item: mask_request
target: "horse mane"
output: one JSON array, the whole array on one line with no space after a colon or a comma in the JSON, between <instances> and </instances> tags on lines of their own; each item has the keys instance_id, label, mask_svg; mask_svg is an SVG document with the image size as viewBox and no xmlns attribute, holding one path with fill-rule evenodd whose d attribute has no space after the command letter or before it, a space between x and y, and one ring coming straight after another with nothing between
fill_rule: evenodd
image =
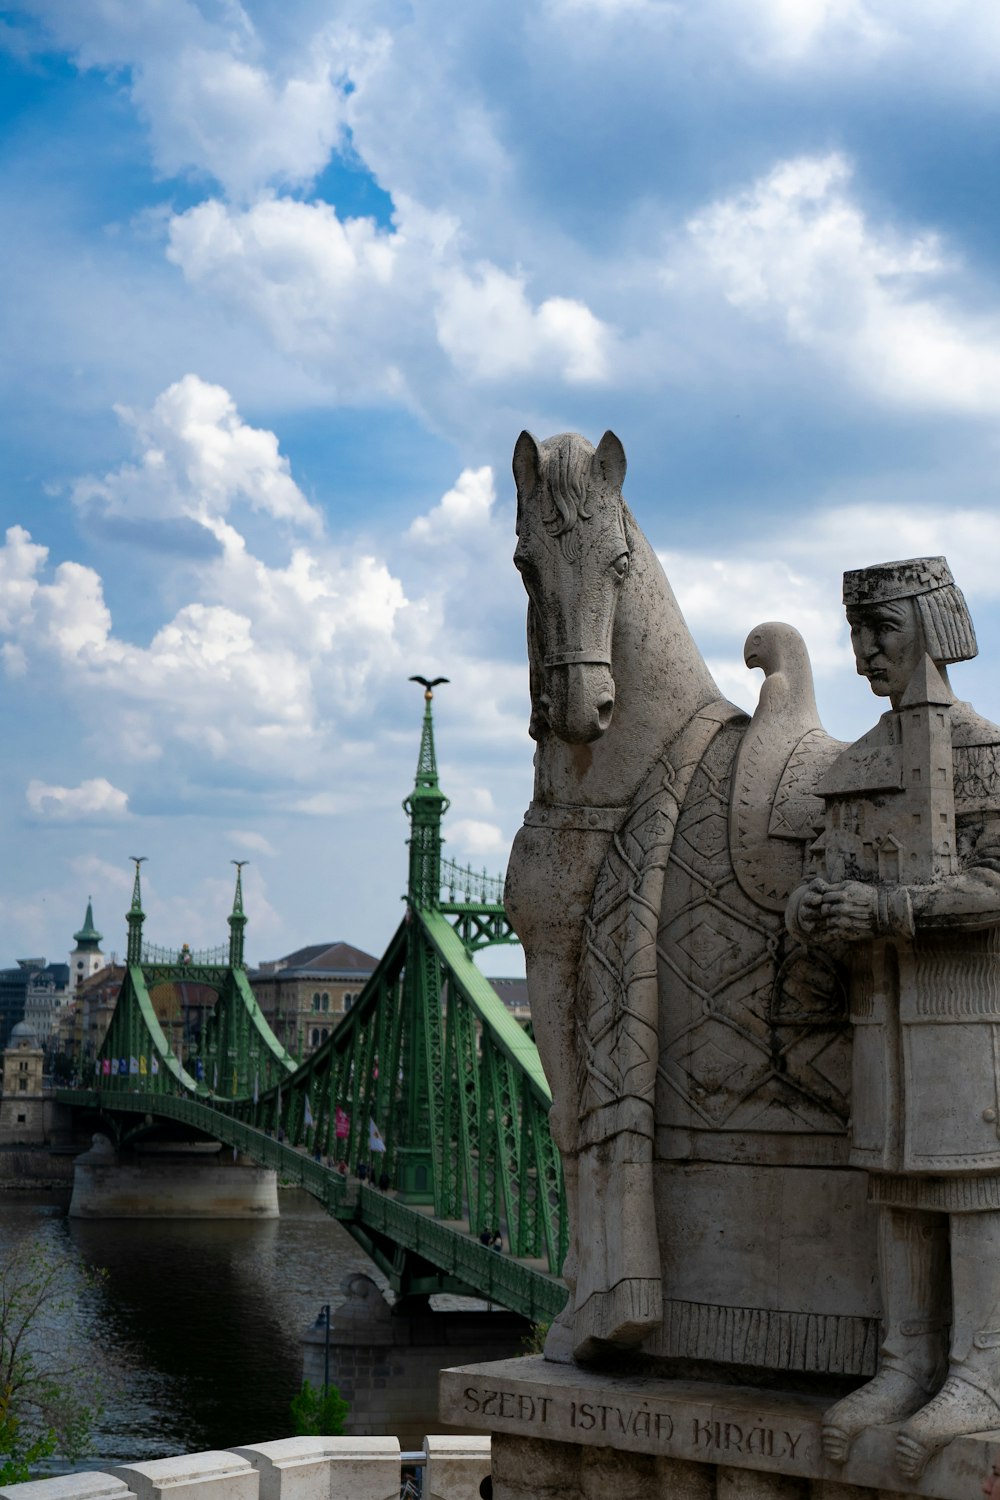
<instances>
[{"instance_id":1,"label":"horse mane","mask_svg":"<svg viewBox=\"0 0 1000 1500\"><path fill-rule=\"evenodd\" d=\"M547 491L555 507L556 513L542 519L552 537L568 537L580 519L591 519L592 512L586 508L588 482L591 477L591 463L595 450L592 444L580 434L568 433L545 440L540 446Z\"/></svg>"}]
</instances>

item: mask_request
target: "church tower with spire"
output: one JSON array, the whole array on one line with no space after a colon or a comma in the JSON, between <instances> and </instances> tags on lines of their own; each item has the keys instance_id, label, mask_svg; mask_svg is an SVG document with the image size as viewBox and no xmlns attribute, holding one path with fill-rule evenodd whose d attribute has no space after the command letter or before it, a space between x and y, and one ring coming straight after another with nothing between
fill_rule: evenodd
<instances>
[{"instance_id":1,"label":"church tower with spire","mask_svg":"<svg viewBox=\"0 0 1000 1500\"><path fill-rule=\"evenodd\" d=\"M83 927L74 935L75 946L69 956L70 979L69 984L69 996L74 995L79 984L105 966L107 961L99 946L103 936L95 927L92 909L92 899L89 895Z\"/></svg>"}]
</instances>

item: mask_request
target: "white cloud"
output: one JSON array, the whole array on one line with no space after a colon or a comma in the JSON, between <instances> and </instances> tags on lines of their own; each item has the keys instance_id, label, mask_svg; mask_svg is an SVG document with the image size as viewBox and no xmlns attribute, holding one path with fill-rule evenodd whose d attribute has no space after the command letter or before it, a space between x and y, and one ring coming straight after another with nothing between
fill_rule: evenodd
<instances>
[{"instance_id":1,"label":"white cloud","mask_svg":"<svg viewBox=\"0 0 1000 1500\"><path fill-rule=\"evenodd\" d=\"M116 897L131 894L134 878L134 866L129 862L113 863L92 853L74 856L69 861L69 867L80 879L79 883L88 890L95 890L106 887L115 893ZM108 921L107 917L98 912L94 913L98 921Z\"/></svg>"},{"instance_id":2,"label":"white cloud","mask_svg":"<svg viewBox=\"0 0 1000 1500\"><path fill-rule=\"evenodd\" d=\"M687 229L700 259L711 269L730 304L753 318L777 322L790 342L808 348L886 403L981 415L1000 413L1000 320L975 318L951 307L942 294L942 277L956 267L933 234L906 237L887 229L874 229L848 193L852 167L837 153L821 157L802 157L782 162L746 190L709 206L689 221Z\"/></svg>"},{"instance_id":3,"label":"white cloud","mask_svg":"<svg viewBox=\"0 0 1000 1500\"><path fill-rule=\"evenodd\" d=\"M32 542L29 532L18 524L7 529L5 544L0 551L0 630L7 631L17 628L30 619L32 603L37 586L34 577L47 560L48 548Z\"/></svg>"},{"instance_id":4,"label":"white cloud","mask_svg":"<svg viewBox=\"0 0 1000 1500\"><path fill-rule=\"evenodd\" d=\"M319 366L342 395L372 393L417 402L428 373L433 377L443 352L454 372L478 384L526 377L588 384L605 378L612 345L612 333L580 300L559 295L545 296L536 306L528 296L525 280L485 261L467 271L457 221L400 197L392 231L382 230L371 219L340 219L332 205L270 197L239 211L213 199L171 219L168 255L193 285L260 320L279 347Z\"/></svg>"},{"instance_id":5,"label":"white cloud","mask_svg":"<svg viewBox=\"0 0 1000 1500\"><path fill-rule=\"evenodd\" d=\"M240 849L267 856L271 856L275 854L274 848L267 838L255 831L229 830L225 836Z\"/></svg>"},{"instance_id":6,"label":"white cloud","mask_svg":"<svg viewBox=\"0 0 1000 1500\"><path fill-rule=\"evenodd\" d=\"M599 381L607 374L610 332L584 303L564 297L549 297L534 309L526 296L523 278L505 272L492 265L480 265L472 273L456 271L445 286L437 311L438 338L458 370L476 380L500 380L533 372L554 373L572 384Z\"/></svg>"},{"instance_id":7,"label":"white cloud","mask_svg":"<svg viewBox=\"0 0 1000 1500\"><path fill-rule=\"evenodd\" d=\"M301 800L303 788L347 741L345 721L365 722L376 712L384 689L428 659L442 625L445 595L465 587L461 568L443 590L439 569L428 570L404 546L399 562L409 564L410 584L386 560L349 537L334 541L323 534L296 545L286 559L270 560L284 507L271 505L253 550L231 520L220 515L234 491L233 472L245 472L250 464L232 456L232 428L241 428L226 391L195 385L198 401L208 391L213 412L226 414L226 423L208 422L196 438L190 421L167 421L163 412L178 410L162 400L131 423L147 435L158 422L161 449L184 442L182 457L169 460L175 474L185 476L186 493L210 496L198 517L218 544L214 555L187 563L170 590L173 609L143 643L124 638L108 607L99 573L71 560L49 572L48 552L22 528L12 527L0 552L0 636L9 673L45 672L99 738L106 724L106 703L115 702L114 754L126 762L160 761L160 775L177 774L178 756L195 767L218 762L283 779L286 801ZM465 471L435 509L463 534L492 548L492 476L487 467ZM265 471L296 489L272 433L262 451L275 461ZM473 647L452 653L457 666Z\"/></svg>"},{"instance_id":8,"label":"white cloud","mask_svg":"<svg viewBox=\"0 0 1000 1500\"><path fill-rule=\"evenodd\" d=\"M134 520L184 518L208 525L227 514L236 502L245 502L255 510L318 532L322 522L291 477L288 460L280 454L275 433L244 424L228 391L189 373L162 392L149 412L116 407L120 420L130 428L140 456L138 464L125 464L100 479L89 477L74 483L73 500L82 508L95 506L107 514Z\"/></svg>"},{"instance_id":9,"label":"white cloud","mask_svg":"<svg viewBox=\"0 0 1000 1500\"><path fill-rule=\"evenodd\" d=\"M416 517L410 526L408 534L415 539L439 541L445 533L473 531L488 524L496 496L492 468L485 466L477 469L464 469L455 485L427 515Z\"/></svg>"},{"instance_id":10,"label":"white cloud","mask_svg":"<svg viewBox=\"0 0 1000 1500\"><path fill-rule=\"evenodd\" d=\"M1000 514L972 508L944 513L940 507L892 503L853 505L817 497L816 507L793 528L776 526L731 550L720 547L713 552L675 551L659 554L690 628L722 692L747 709L755 705L761 680L759 672L748 672L743 662L743 642L753 627L768 620L783 620L795 626L806 640L816 681L828 704L847 704L847 713L859 715L857 733L861 728L868 701L854 690L854 664L841 599L841 575L847 569L909 556L946 555L973 611L1000 603L1000 576L994 562L1000 551Z\"/></svg>"},{"instance_id":11,"label":"white cloud","mask_svg":"<svg viewBox=\"0 0 1000 1500\"><path fill-rule=\"evenodd\" d=\"M449 822L447 829L448 852L459 851L464 858L489 856L506 858L510 844L497 825L485 821L466 818Z\"/></svg>"},{"instance_id":12,"label":"white cloud","mask_svg":"<svg viewBox=\"0 0 1000 1500\"><path fill-rule=\"evenodd\" d=\"M268 183L307 184L322 170L344 130L346 75L355 46L350 31L339 36L330 26L313 32L302 41L295 55L277 63L240 3L225 3L214 20L193 0L172 0L168 10L147 0L97 0L84 9L48 0L38 0L34 8L61 44L74 52L81 66L125 74L125 88L147 125L158 171L167 175L189 171L212 174L232 195L247 196Z\"/></svg>"},{"instance_id":13,"label":"white cloud","mask_svg":"<svg viewBox=\"0 0 1000 1500\"><path fill-rule=\"evenodd\" d=\"M37 779L31 779L26 789L26 801L32 812L39 818L66 821L99 821L116 820L126 816L128 811L128 794L115 787L104 777L84 781L75 788L47 784Z\"/></svg>"},{"instance_id":14,"label":"white cloud","mask_svg":"<svg viewBox=\"0 0 1000 1500\"><path fill-rule=\"evenodd\" d=\"M829 571L829 552L822 558L821 569L804 544L798 558L791 562L777 537L767 537L763 547L757 545L734 554L670 553L661 558L691 632L709 653L724 639L745 680L746 670L742 664L742 643L754 626L768 620L782 619L794 624L811 644L813 666L822 672L841 668L846 660L836 574Z\"/></svg>"},{"instance_id":15,"label":"white cloud","mask_svg":"<svg viewBox=\"0 0 1000 1500\"><path fill-rule=\"evenodd\" d=\"M841 60L867 61L879 57L902 40L893 21L903 18L898 6L873 0L733 0L725 9L731 10L734 25L741 22L750 43L750 54L759 64L788 65L812 61L819 53L829 65L831 51ZM921 0L909 0L911 22Z\"/></svg>"}]
</instances>

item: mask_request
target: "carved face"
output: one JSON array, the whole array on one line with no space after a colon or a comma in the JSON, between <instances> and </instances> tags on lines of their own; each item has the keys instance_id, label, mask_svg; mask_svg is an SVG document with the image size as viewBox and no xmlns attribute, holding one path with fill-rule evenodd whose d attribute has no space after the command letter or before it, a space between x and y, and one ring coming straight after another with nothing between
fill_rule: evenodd
<instances>
[{"instance_id":1,"label":"carved face","mask_svg":"<svg viewBox=\"0 0 1000 1500\"><path fill-rule=\"evenodd\" d=\"M888 696L896 707L910 679L926 652L926 644L915 600L907 598L847 609L847 614L858 673L868 678L873 692L878 696Z\"/></svg>"}]
</instances>

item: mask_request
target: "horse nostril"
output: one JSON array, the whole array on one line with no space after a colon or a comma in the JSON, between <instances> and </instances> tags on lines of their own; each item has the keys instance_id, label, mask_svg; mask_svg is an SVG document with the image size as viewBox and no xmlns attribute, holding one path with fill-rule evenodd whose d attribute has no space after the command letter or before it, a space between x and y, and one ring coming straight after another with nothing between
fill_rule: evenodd
<instances>
[{"instance_id":1,"label":"horse nostril","mask_svg":"<svg viewBox=\"0 0 1000 1500\"><path fill-rule=\"evenodd\" d=\"M597 717L599 726L602 732L608 728L612 719L614 708L614 696L608 695L599 700L597 707Z\"/></svg>"}]
</instances>

